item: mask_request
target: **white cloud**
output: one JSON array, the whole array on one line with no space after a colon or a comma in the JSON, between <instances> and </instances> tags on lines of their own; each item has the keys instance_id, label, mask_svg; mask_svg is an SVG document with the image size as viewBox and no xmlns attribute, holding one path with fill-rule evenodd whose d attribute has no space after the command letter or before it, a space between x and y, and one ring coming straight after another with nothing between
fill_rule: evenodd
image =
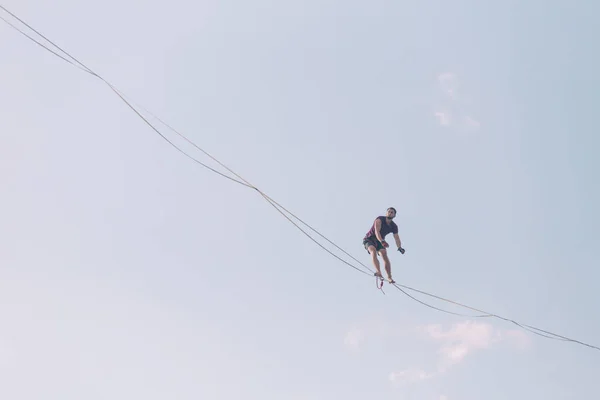
<instances>
[{"instance_id":1,"label":"white cloud","mask_svg":"<svg viewBox=\"0 0 600 400\"><path fill-rule=\"evenodd\" d=\"M389 380L393 383L402 384L407 383L407 384L420 382L428 379L432 377L432 375L427 373L423 370L418 368L409 368L401 371L393 372L389 374Z\"/></svg>"},{"instance_id":2,"label":"white cloud","mask_svg":"<svg viewBox=\"0 0 600 400\"><path fill-rule=\"evenodd\" d=\"M448 400L448 397L444 395L440 395L440 396L439 400Z\"/></svg>"},{"instance_id":3,"label":"white cloud","mask_svg":"<svg viewBox=\"0 0 600 400\"><path fill-rule=\"evenodd\" d=\"M475 351L489 348L493 344L499 340L498 335L494 335L493 327L490 324L467 321L467 322L455 324L447 331L443 331L440 325L428 325L424 327L424 331L428 336L441 344L441 346L438 351L441 355L440 366L443 370L452 365L462 362L467 356Z\"/></svg>"},{"instance_id":4,"label":"white cloud","mask_svg":"<svg viewBox=\"0 0 600 400\"><path fill-rule=\"evenodd\" d=\"M508 339L510 342L518 344L520 348L524 348L528 343L527 338L521 331L507 330L495 330L492 324L472 321L453 324L451 328L445 330L438 324L432 324L422 327L422 331L430 338L439 344L438 353L440 357L438 364L438 370L443 373L452 366L461 363L470 355L477 351L486 350L491 348L495 345Z\"/></svg>"},{"instance_id":5,"label":"white cloud","mask_svg":"<svg viewBox=\"0 0 600 400\"><path fill-rule=\"evenodd\" d=\"M396 339L400 337L415 336L415 326L402 323L396 323L380 316L374 316L368 318L360 323L356 323L345 331L342 337L343 345L350 350L357 350L363 348L367 342L367 338L392 338Z\"/></svg>"},{"instance_id":6,"label":"white cloud","mask_svg":"<svg viewBox=\"0 0 600 400\"><path fill-rule=\"evenodd\" d=\"M472 129L478 129L480 126L480 122L469 116L465 117L465 123L467 126L468 127Z\"/></svg>"},{"instance_id":7,"label":"white cloud","mask_svg":"<svg viewBox=\"0 0 600 400\"><path fill-rule=\"evenodd\" d=\"M354 329L346 333L346 335L344 339L344 345L349 348L353 349L357 349L359 348L363 338L363 334L361 330L357 329Z\"/></svg>"},{"instance_id":8,"label":"white cloud","mask_svg":"<svg viewBox=\"0 0 600 400\"><path fill-rule=\"evenodd\" d=\"M391 370L387 377L390 383L396 386L404 386L417 384L433 379L439 375L448 373L451 369L463 363L467 362L474 353L491 350L501 345L507 345L519 349L525 349L529 344L529 336L520 330L510 330L495 328L492 324L478 320L461 322L446 326L439 324L417 325L392 323L384 318L374 318L368 319L346 331L343 337L343 343L346 348L352 351L362 350L369 343L366 339L378 339L385 338L385 342L403 337L402 344L409 347L420 346L418 360L430 360L424 365L405 364ZM377 345L382 341L374 340L371 344Z\"/></svg>"},{"instance_id":9,"label":"white cloud","mask_svg":"<svg viewBox=\"0 0 600 400\"><path fill-rule=\"evenodd\" d=\"M443 126L447 126L450 125L451 119L451 115L449 112L445 111L439 111L434 114L436 118L438 118L439 123Z\"/></svg>"},{"instance_id":10,"label":"white cloud","mask_svg":"<svg viewBox=\"0 0 600 400\"><path fill-rule=\"evenodd\" d=\"M508 330L498 334L505 340L510 341L514 344L521 349L527 348L531 343L531 337L526 334L522 331L518 330Z\"/></svg>"},{"instance_id":11,"label":"white cloud","mask_svg":"<svg viewBox=\"0 0 600 400\"><path fill-rule=\"evenodd\" d=\"M443 91L452 98L456 97L458 86L458 81L455 74L450 72L445 72L438 75L438 81Z\"/></svg>"},{"instance_id":12,"label":"white cloud","mask_svg":"<svg viewBox=\"0 0 600 400\"><path fill-rule=\"evenodd\" d=\"M469 111L464 109L464 100L461 100L458 93L459 81L455 73L449 72L444 72L437 75L438 84L440 89L450 100L446 100L435 106L434 116L438 121L441 126L458 126L464 129L473 131L477 130L481 127L481 123L471 115L468 115ZM451 113L448 109L452 109ZM456 118L452 117L456 114Z\"/></svg>"},{"instance_id":13,"label":"white cloud","mask_svg":"<svg viewBox=\"0 0 600 400\"><path fill-rule=\"evenodd\" d=\"M523 348L528 345L528 338L523 332L516 330L497 330L491 324L474 321L467 321L454 324L445 330L440 324L431 324L420 327L416 330L435 343L435 348L431 350L438 355L436 364L431 366L430 373L421 368L413 367L390 373L389 380L395 384L415 384L433 378L437 375L447 373L450 368L466 361L470 355L478 351L489 350L501 342L505 342ZM441 396L440 400L448 399L444 396Z\"/></svg>"}]
</instances>

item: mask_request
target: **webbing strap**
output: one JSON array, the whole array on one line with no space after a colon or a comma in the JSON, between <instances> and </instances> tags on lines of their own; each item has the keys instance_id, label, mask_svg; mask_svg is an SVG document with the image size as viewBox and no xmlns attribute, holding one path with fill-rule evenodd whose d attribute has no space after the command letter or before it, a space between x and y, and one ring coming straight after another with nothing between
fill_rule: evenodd
<instances>
[{"instance_id":1,"label":"webbing strap","mask_svg":"<svg viewBox=\"0 0 600 400\"><path fill-rule=\"evenodd\" d=\"M376 285L377 289L381 290L384 295L385 295L385 293L382 288L384 283L383 278L378 277L375 273ZM380 281L380 284L378 284L378 281Z\"/></svg>"}]
</instances>

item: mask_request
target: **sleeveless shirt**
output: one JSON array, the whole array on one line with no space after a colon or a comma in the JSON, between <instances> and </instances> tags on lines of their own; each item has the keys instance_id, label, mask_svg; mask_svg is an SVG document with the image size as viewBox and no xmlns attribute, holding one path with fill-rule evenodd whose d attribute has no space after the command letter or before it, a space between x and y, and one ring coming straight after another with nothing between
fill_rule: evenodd
<instances>
[{"instance_id":1,"label":"sleeveless shirt","mask_svg":"<svg viewBox=\"0 0 600 400\"><path fill-rule=\"evenodd\" d=\"M398 228L397 224L393 221L391 221L390 225L387 224L385 216L380 216L375 219L381 220L381 227L380 232L383 239L385 239L385 236L390 233L398 233ZM374 238L376 241L375 228L376 230L375 221L372 226L365 236L364 240L368 238Z\"/></svg>"}]
</instances>

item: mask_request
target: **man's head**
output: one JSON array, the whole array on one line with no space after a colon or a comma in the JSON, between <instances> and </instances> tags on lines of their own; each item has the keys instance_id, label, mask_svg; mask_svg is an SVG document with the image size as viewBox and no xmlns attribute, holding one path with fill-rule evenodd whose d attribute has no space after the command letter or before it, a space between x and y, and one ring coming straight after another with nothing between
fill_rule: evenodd
<instances>
[{"instance_id":1,"label":"man's head","mask_svg":"<svg viewBox=\"0 0 600 400\"><path fill-rule=\"evenodd\" d=\"M389 207L386 212L386 217L391 220L392 219L396 216L396 209L393 207Z\"/></svg>"}]
</instances>

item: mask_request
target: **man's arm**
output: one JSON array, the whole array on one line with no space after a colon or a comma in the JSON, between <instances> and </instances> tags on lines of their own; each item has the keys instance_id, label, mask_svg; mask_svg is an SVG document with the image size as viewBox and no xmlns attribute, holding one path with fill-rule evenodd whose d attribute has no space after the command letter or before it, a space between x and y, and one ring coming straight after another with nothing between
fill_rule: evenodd
<instances>
[{"instance_id":1,"label":"man's arm","mask_svg":"<svg viewBox=\"0 0 600 400\"><path fill-rule=\"evenodd\" d=\"M380 232L381 228L381 221L379 218L375 220L375 234L377 238L380 242L383 242L384 240Z\"/></svg>"},{"instance_id":2,"label":"man's arm","mask_svg":"<svg viewBox=\"0 0 600 400\"><path fill-rule=\"evenodd\" d=\"M403 255L405 251L401 245L401 241L399 236L398 233L394 233L394 238L396 242L398 249Z\"/></svg>"},{"instance_id":3,"label":"man's arm","mask_svg":"<svg viewBox=\"0 0 600 400\"><path fill-rule=\"evenodd\" d=\"M398 233L394 233L393 235L397 246L399 248L401 248L401 241Z\"/></svg>"}]
</instances>

